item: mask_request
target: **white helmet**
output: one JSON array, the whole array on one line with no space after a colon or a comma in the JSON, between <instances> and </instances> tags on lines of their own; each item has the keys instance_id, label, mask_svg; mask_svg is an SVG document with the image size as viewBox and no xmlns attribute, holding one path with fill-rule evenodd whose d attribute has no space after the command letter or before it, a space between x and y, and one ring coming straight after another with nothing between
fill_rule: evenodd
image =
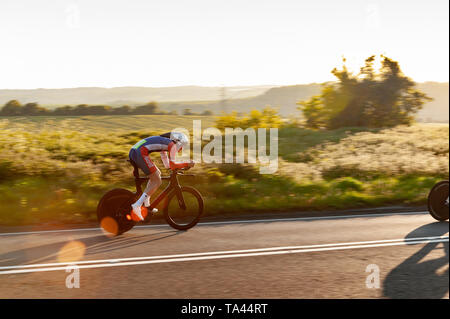
<instances>
[{"instance_id":1,"label":"white helmet","mask_svg":"<svg viewBox=\"0 0 450 319\"><path fill-rule=\"evenodd\" d=\"M170 137L170 139L176 143L177 147L178 151L179 150L188 145L189 145L189 140L187 136L183 133L177 132L171 132Z\"/></svg>"}]
</instances>

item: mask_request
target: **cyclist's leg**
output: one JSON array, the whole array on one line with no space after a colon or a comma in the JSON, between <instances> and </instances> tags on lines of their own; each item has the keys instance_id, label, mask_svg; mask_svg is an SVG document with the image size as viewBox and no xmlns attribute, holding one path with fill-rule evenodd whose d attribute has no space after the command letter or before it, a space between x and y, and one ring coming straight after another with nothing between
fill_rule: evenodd
<instances>
[{"instance_id":1,"label":"cyclist's leg","mask_svg":"<svg viewBox=\"0 0 450 319\"><path fill-rule=\"evenodd\" d=\"M135 161L138 166L140 167L149 178L147 185L143 193L137 201L132 205L134 214L138 216L142 221L143 219L141 212L141 207L144 203L146 207L150 206L150 197L158 188L161 184L161 175L160 171L148 156L143 157L138 155Z\"/></svg>"},{"instance_id":2,"label":"cyclist's leg","mask_svg":"<svg viewBox=\"0 0 450 319\"><path fill-rule=\"evenodd\" d=\"M148 156L140 156L140 163L138 163L138 164L144 172L144 173L148 175L149 179L146 187L144 191L144 193L150 196L156 191L161 184L162 183L160 170L158 168Z\"/></svg>"},{"instance_id":3,"label":"cyclist's leg","mask_svg":"<svg viewBox=\"0 0 450 319\"><path fill-rule=\"evenodd\" d=\"M154 167L154 172L149 175L149 179L146 187L144 191L148 196L149 197L156 192L156 191L162 183L161 174L160 170L155 166ZM145 205L148 206L150 205Z\"/></svg>"},{"instance_id":4,"label":"cyclist's leg","mask_svg":"<svg viewBox=\"0 0 450 319\"><path fill-rule=\"evenodd\" d=\"M129 154L130 159L143 171L145 175L149 175L154 166L153 162L147 157L147 161L143 159L145 158L141 155L138 150L132 149Z\"/></svg>"}]
</instances>

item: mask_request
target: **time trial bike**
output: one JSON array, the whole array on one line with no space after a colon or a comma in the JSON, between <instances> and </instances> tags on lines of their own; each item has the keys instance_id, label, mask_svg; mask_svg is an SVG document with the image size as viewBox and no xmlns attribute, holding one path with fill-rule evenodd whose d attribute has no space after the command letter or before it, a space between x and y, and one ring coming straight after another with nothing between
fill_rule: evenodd
<instances>
[{"instance_id":1,"label":"time trial bike","mask_svg":"<svg viewBox=\"0 0 450 319\"><path fill-rule=\"evenodd\" d=\"M171 170L170 176L162 176L162 180L168 180L169 182L166 188L151 203L150 207L142 207L142 215L145 216L144 222L148 222L152 216L152 210L161 203L163 204L162 209L166 222L172 227L178 230L187 230L195 226L199 221L203 213L204 207L204 201L201 194L195 188L186 186L181 186L178 180L178 176L193 176L195 175L183 173L190 168ZM120 188L113 189L104 194L100 200L97 207L97 218L102 228L109 233L116 235L122 234L133 228L137 222L133 217L131 213L132 209L131 204L135 202L142 194L142 189L141 184L148 181L149 177L140 177L137 165L133 161L128 160L134 168L133 173L135 180L136 192L132 192L128 190Z\"/></svg>"}]
</instances>

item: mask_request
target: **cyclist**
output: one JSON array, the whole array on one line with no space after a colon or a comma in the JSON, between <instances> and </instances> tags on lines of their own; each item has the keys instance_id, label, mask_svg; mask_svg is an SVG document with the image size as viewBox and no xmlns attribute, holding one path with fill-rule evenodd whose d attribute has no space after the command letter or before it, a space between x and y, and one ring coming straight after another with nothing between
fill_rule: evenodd
<instances>
[{"instance_id":1,"label":"cyclist","mask_svg":"<svg viewBox=\"0 0 450 319\"><path fill-rule=\"evenodd\" d=\"M161 158L166 169L180 169L194 166L194 162L180 163L175 162L176 153L180 151L189 144L189 140L185 134L177 132L171 132L156 136L151 136L144 139L135 144L131 149L129 153L129 158L146 174L150 176L146 188L141 196L132 206L132 214L136 216L140 221L144 220L141 210L143 204L149 208L151 195L156 191L161 184L161 172L149 157L150 153L155 152L160 152ZM157 209L153 209L153 213L157 212Z\"/></svg>"}]
</instances>

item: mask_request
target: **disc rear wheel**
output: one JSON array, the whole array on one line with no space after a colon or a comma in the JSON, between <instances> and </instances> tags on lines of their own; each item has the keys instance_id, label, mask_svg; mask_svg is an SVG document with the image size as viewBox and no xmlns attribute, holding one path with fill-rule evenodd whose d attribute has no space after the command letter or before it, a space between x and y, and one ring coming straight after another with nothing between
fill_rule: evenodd
<instances>
[{"instance_id":1,"label":"disc rear wheel","mask_svg":"<svg viewBox=\"0 0 450 319\"><path fill-rule=\"evenodd\" d=\"M126 215L130 213L131 209L131 204L134 202L135 194L125 189L113 189L105 194L100 201L97 208L97 217L101 226L105 231L114 235L119 235L131 229L135 224L135 222L126 218Z\"/></svg>"}]
</instances>

